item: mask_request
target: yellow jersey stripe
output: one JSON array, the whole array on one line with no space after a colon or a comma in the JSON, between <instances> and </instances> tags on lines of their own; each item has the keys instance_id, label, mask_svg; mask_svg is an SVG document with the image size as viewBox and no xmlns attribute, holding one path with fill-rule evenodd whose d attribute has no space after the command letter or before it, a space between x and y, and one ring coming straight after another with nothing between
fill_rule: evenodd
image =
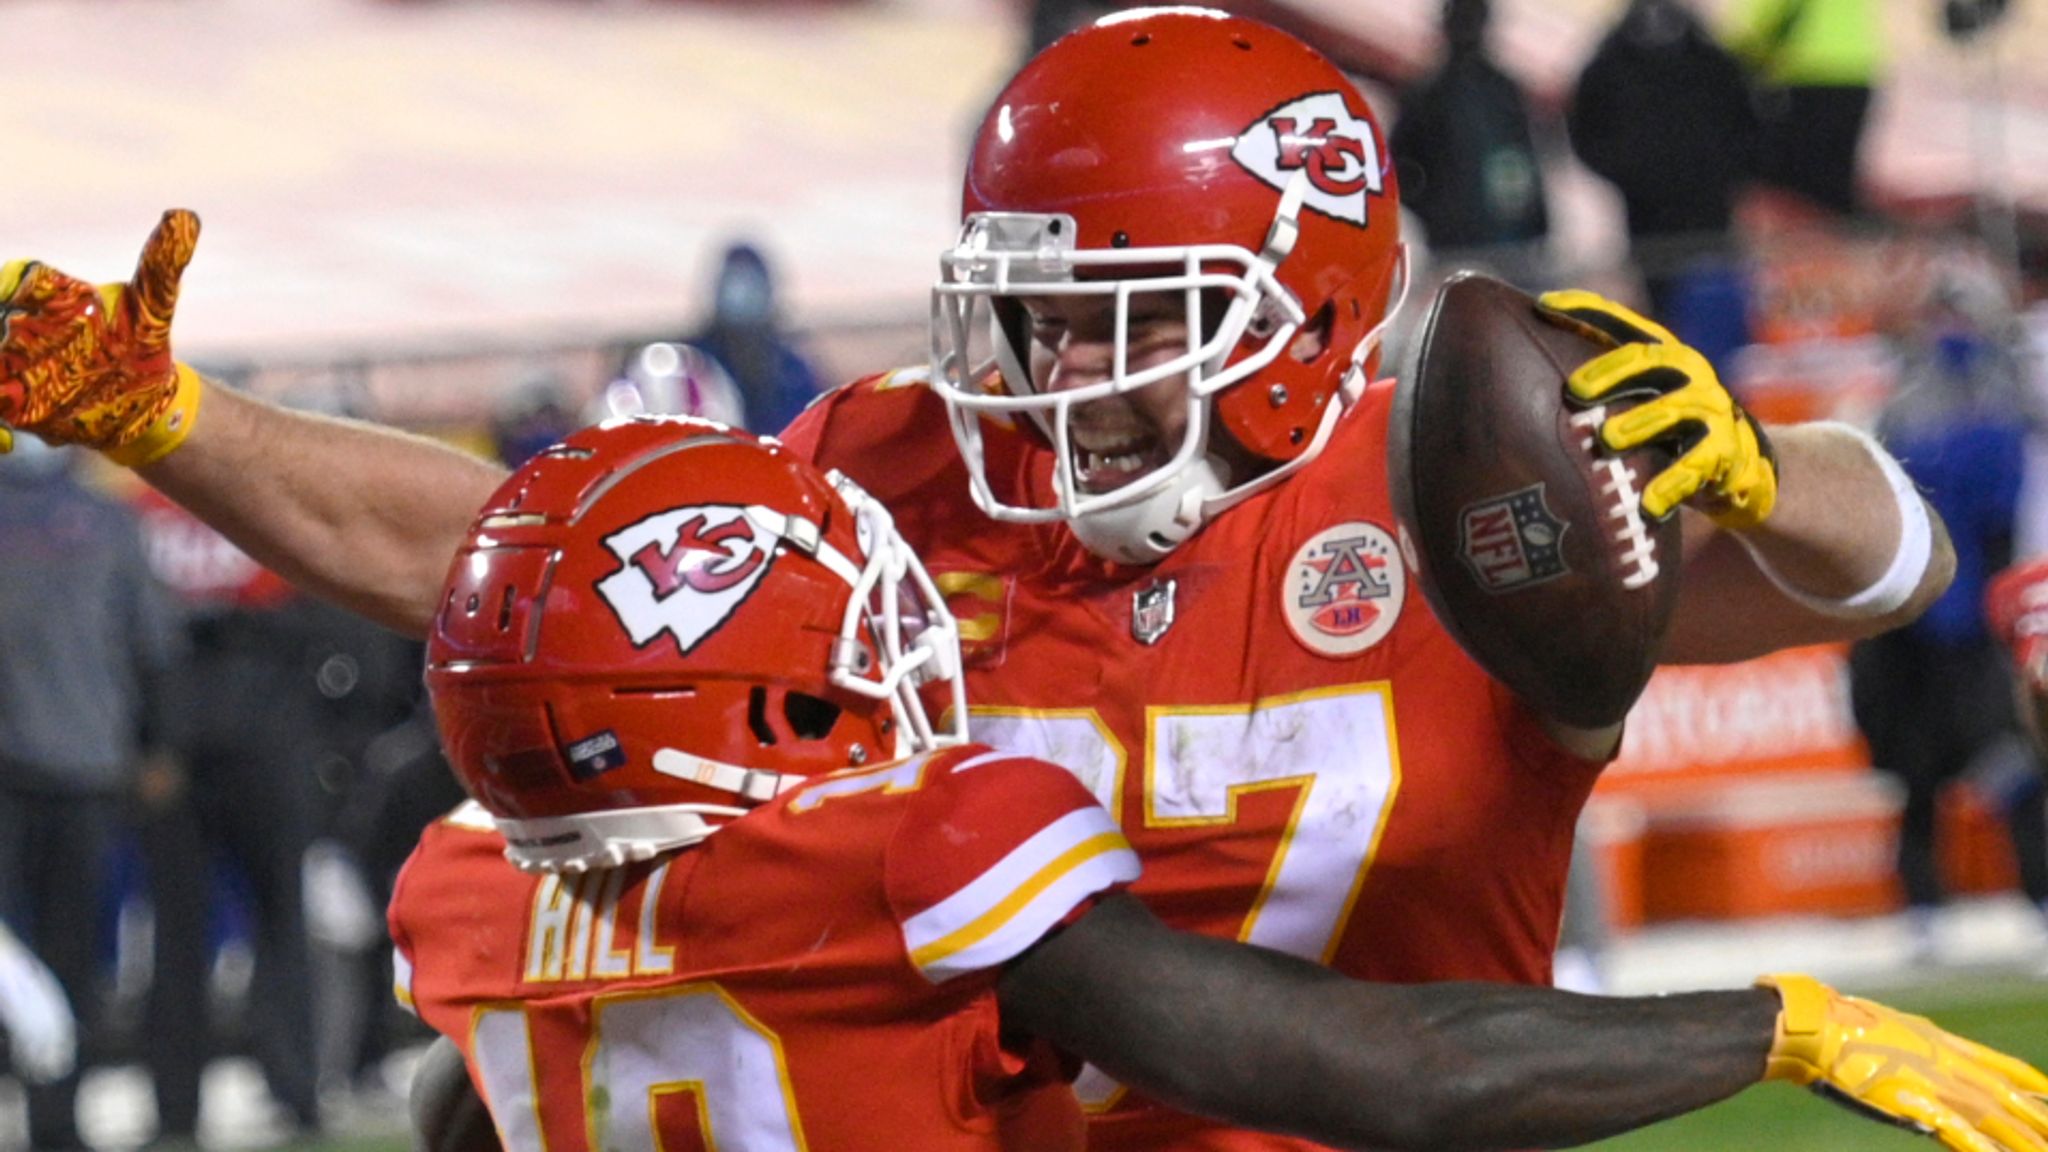
<instances>
[{"instance_id":1,"label":"yellow jersey stripe","mask_svg":"<svg viewBox=\"0 0 2048 1152\"><path fill-rule=\"evenodd\" d=\"M911 956L920 968L928 967L940 958L958 952L987 937L1053 884L1088 860L1119 849L1128 849L1128 844L1119 833L1106 833L1074 846L1053 861L1050 865L976 920L947 936L915 950Z\"/></svg>"}]
</instances>

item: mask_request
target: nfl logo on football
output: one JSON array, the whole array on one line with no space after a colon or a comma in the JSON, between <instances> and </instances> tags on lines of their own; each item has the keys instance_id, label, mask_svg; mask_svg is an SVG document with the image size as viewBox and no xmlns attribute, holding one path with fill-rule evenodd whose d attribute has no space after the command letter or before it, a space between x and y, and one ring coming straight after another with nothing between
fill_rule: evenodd
<instances>
[{"instance_id":1,"label":"nfl logo on football","mask_svg":"<svg viewBox=\"0 0 2048 1152\"><path fill-rule=\"evenodd\" d=\"M1568 571L1562 555L1562 538L1568 525L1549 510L1541 483L1467 506L1460 514L1460 557L1486 591L1497 594L1549 581Z\"/></svg>"}]
</instances>

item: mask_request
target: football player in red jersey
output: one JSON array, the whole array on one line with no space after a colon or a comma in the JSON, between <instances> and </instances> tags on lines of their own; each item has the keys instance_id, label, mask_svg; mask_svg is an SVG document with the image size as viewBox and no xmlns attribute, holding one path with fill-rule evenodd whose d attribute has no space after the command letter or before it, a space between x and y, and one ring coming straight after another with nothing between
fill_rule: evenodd
<instances>
[{"instance_id":1,"label":"football player in red jersey","mask_svg":"<svg viewBox=\"0 0 2048 1152\"><path fill-rule=\"evenodd\" d=\"M1168 929L1125 891L1140 866L1106 810L1062 767L964 741L957 623L883 508L843 477L822 475L780 445L694 419L641 419L585 430L524 464L484 507L452 568L429 644L428 684L449 758L473 799L427 831L399 881L390 911L399 995L450 1041L469 1074L428 1075L420 1088L422 1130L433 1146L538 1149L1080 1149L1085 1135L1066 1052L1097 1060L1165 1100L1358 1148L1498 1147L1579 1142L1707 1103L1767 1076L1818 1083L1982 1149L2048 1147L2048 1111L2031 1100L2048 1076L1884 1008L1840 996L1804 976L1770 976L1748 991L1626 1001L1499 985L1380 986L1344 980L1300 959ZM493 1117L459 1106L475 1084Z\"/></svg>"},{"instance_id":2,"label":"football player in red jersey","mask_svg":"<svg viewBox=\"0 0 2048 1152\"><path fill-rule=\"evenodd\" d=\"M2037 742L2048 748L2048 558L2037 558L2011 565L1997 574L1986 589L1985 610L1994 634L2008 651L2019 694L2019 713Z\"/></svg>"},{"instance_id":3,"label":"football player in red jersey","mask_svg":"<svg viewBox=\"0 0 2048 1152\"><path fill-rule=\"evenodd\" d=\"M1416 593L1397 538L1384 467L1389 388L1377 375L1378 332L1403 277L1392 171L1372 111L1348 81L1306 47L1261 25L1196 8L1124 12L1070 35L1029 62L993 104L967 169L964 228L935 294L932 366L868 378L827 395L786 434L792 449L853 477L891 510L962 622L978 734L1066 765L1112 813L1148 868L1133 890L1171 925L1274 947L1367 979L1546 982L1576 817L1619 732L1575 730L1533 711L1464 656ZM0 269L11 320L0 350L0 418L24 430L105 448L279 572L414 634L433 617L444 565L500 471L449 449L365 425L285 412L202 380L170 358L167 327L197 219L174 211L150 241L135 281L100 292L43 264ZM1845 427L1760 429L1733 401L1701 357L1640 317L1584 293L1559 293L1545 306L1627 341L1573 374L1567 389L1583 403L1621 392L1653 395L1601 429L1612 448L1662 438L1686 449L1675 466L1643 481L1643 510L1685 518L1683 595L1665 657L1676 662L1742 659L1785 646L1870 635L1914 616L1946 584L1953 560L1942 529L1887 454ZM1154 1106L1094 1069L1080 1081L1103 1147L1285 1147Z\"/></svg>"}]
</instances>

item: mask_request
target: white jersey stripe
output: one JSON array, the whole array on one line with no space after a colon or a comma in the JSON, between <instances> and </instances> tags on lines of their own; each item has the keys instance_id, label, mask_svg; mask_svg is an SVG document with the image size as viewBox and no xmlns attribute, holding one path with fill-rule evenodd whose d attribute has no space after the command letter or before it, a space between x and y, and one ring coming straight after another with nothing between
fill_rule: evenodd
<instances>
[{"instance_id":1,"label":"white jersey stripe","mask_svg":"<svg viewBox=\"0 0 2048 1152\"><path fill-rule=\"evenodd\" d=\"M412 986L413 976L413 966L409 959L401 949L394 947L392 954L394 981L394 996L398 1003L409 1012L417 1015L418 1011L414 999Z\"/></svg>"},{"instance_id":2,"label":"white jersey stripe","mask_svg":"<svg viewBox=\"0 0 2048 1152\"><path fill-rule=\"evenodd\" d=\"M1003 751L990 750L962 760L954 764L949 771L956 774L991 763L1021 759L1016 753Z\"/></svg>"},{"instance_id":3,"label":"white jersey stripe","mask_svg":"<svg viewBox=\"0 0 2048 1152\"><path fill-rule=\"evenodd\" d=\"M1072 812L1043 829L943 902L910 918L903 926L906 947L914 963L934 982L1003 963L1030 947L1088 896L1138 876L1138 860L1106 811L1092 806Z\"/></svg>"},{"instance_id":4,"label":"white jersey stripe","mask_svg":"<svg viewBox=\"0 0 2048 1152\"><path fill-rule=\"evenodd\" d=\"M961 939L958 950L944 951L953 940L942 941L914 955L922 973L936 984L964 974L998 967L1031 948L1089 896L1137 878L1140 870L1137 858L1129 848L1121 847L1093 856L1055 878L1032 899L1006 918L990 923L986 933Z\"/></svg>"}]
</instances>

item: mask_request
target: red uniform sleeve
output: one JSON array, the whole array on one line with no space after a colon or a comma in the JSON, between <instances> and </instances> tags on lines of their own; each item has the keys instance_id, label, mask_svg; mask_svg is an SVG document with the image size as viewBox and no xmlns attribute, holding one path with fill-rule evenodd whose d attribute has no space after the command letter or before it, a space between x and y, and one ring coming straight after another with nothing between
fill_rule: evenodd
<instances>
[{"instance_id":1,"label":"red uniform sleeve","mask_svg":"<svg viewBox=\"0 0 2048 1152\"><path fill-rule=\"evenodd\" d=\"M2023 671L2041 667L2048 652L2048 557L2014 565L1999 573L1987 586L1985 609L1994 633L2008 649L2016 666Z\"/></svg>"},{"instance_id":2,"label":"red uniform sleeve","mask_svg":"<svg viewBox=\"0 0 2048 1152\"><path fill-rule=\"evenodd\" d=\"M1019 955L1101 895L1137 879L1138 859L1110 816L1070 773L1048 762L972 748L933 765L890 842L885 863L884 887L911 962L934 983L1002 965Z\"/></svg>"},{"instance_id":3,"label":"red uniform sleeve","mask_svg":"<svg viewBox=\"0 0 2048 1152\"><path fill-rule=\"evenodd\" d=\"M400 1004L417 1015L426 1016L415 990L418 957L432 950L436 931L463 931L456 924L491 885L475 882L477 862L496 863L503 850L503 841L493 829L489 818L475 802L466 802L424 830L421 839L396 878L387 912L387 926L393 943L394 995ZM425 977L444 987L452 973L430 971Z\"/></svg>"}]
</instances>

